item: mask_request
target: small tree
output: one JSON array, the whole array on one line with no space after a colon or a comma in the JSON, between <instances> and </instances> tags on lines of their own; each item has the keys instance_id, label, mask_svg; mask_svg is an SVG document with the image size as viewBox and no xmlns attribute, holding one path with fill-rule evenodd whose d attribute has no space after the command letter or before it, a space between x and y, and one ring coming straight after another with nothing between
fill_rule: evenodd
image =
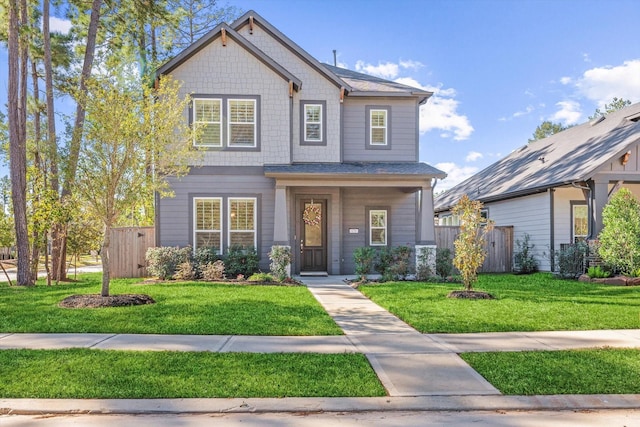
<instances>
[{"instance_id":1,"label":"small tree","mask_svg":"<svg viewBox=\"0 0 640 427\"><path fill-rule=\"evenodd\" d=\"M171 195L166 176L180 176L187 173L196 153L191 148L195 130L189 127L184 118L184 113L190 102L188 97L179 96L179 83L169 78L161 78L157 89L132 85L133 77L129 80L120 76L105 76L100 79L89 82L87 96L82 99L87 114L86 121L87 127L79 162L76 191L79 197L96 218L103 223L103 240L101 252L103 271L101 295L109 296L110 232L122 213L137 210L156 191L162 195ZM126 70L116 70L120 74L126 74Z\"/></svg>"},{"instance_id":2,"label":"small tree","mask_svg":"<svg viewBox=\"0 0 640 427\"><path fill-rule=\"evenodd\" d=\"M604 227L599 236L600 245L599 253L604 262L619 270L623 274L632 275L640 266L640 204L629 189L621 188L603 209L603 223Z\"/></svg>"},{"instance_id":3,"label":"small tree","mask_svg":"<svg viewBox=\"0 0 640 427\"><path fill-rule=\"evenodd\" d=\"M465 289L470 292L477 279L477 271L483 264L486 254L484 247L484 235L493 228L493 224L482 218L481 211L483 204L479 201L472 201L465 193L452 210L453 214L458 216L460 220L460 232L454 243L455 251L455 256L453 262L455 267L460 271Z\"/></svg>"}]
</instances>

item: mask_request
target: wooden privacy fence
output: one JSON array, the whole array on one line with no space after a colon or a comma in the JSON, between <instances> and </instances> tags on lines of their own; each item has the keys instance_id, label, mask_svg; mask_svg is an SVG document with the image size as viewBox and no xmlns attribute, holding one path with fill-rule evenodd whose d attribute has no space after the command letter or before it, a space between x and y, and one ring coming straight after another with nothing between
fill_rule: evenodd
<instances>
[{"instance_id":1,"label":"wooden privacy fence","mask_svg":"<svg viewBox=\"0 0 640 427\"><path fill-rule=\"evenodd\" d=\"M484 272L499 273L512 271L513 249L513 226L495 226L485 237L485 247L487 255L480 271ZM454 253L454 242L460 231L460 227L456 226L435 226L437 247L442 248L449 248L452 252L452 258Z\"/></svg>"},{"instance_id":2,"label":"wooden privacy fence","mask_svg":"<svg viewBox=\"0 0 640 427\"><path fill-rule=\"evenodd\" d=\"M110 244L110 274L112 278L122 278L147 277L146 261L145 257L147 249L155 246L155 227L124 227L111 229Z\"/></svg>"}]
</instances>

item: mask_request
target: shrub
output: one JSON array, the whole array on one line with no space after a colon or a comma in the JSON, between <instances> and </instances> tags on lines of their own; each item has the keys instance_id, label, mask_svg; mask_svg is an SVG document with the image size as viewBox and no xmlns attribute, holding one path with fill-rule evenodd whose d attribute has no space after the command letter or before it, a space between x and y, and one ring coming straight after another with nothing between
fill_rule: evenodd
<instances>
[{"instance_id":1,"label":"shrub","mask_svg":"<svg viewBox=\"0 0 640 427\"><path fill-rule=\"evenodd\" d=\"M604 208L602 213L603 223L603 229L599 236L600 245L599 254L604 262L623 273L629 275L635 270L640 268L640 204L629 189L622 188L613 196Z\"/></svg>"},{"instance_id":2,"label":"shrub","mask_svg":"<svg viewBox=\"0 0 640 427\"><path fill-rule=\"evenodd\" d=\"M452 275L453 269L451 250L448 248L436 248L436 255L435 264L436 274L441 277L447 277Z\"/></svg>"},{"instance_id":3,"label":"shrub","mask_svg":"<svg viewBox=\"0 0 640 427\"><path fill-rule=\"evenodd\" d=\"M381 281L405 280L407 275L410 274L412 265L411 258L413 250L407 246L399 246L392 248L385 247L378 250L375 265L375 270L381 274Z\"/></svg>"},{"instance_id":4,"label":"shrub","mask_svg":"<svg viewBox=\"0 0 640 427\"><path fill-rule=\"evenodd\" d=\"M271 272L275 277L277 281L282 282L288 277L288 270L292 260L291 252L291 248L287 246L274 246L269 254L269 259L271 260L270 269Z\"/></svg>"},{"instance_id":5,"label":"shrub","mask_svg":"<svg viewBox=\"0 0 640 427\"><path fill-rule=\"evenodd\" d=\"M394 259L393 253L391 248L387 247L383 247L378 249L375 257L374 268L377 273L381 274L384 280L386 273L393 263Z\"/></svg>"},{"instance_id":6,"label":"shrub","mask_svg":"<svg viewBox=\"0 0 640 427\"><path fill-rule=\"evenodd\" d=\"M530 238L529 234L525 233L522 241L519 239L516 240L517 250L514 256L514 263L515 271L520 274L530 274L536 272L538 269L538 263L533 254L533 250L536 246L530 243Z\"/></svg>"},{"instance_id":7,"label":"shrub","mask_svg":"<svg viewBox=\"0 0 640 427\"><path fill-rule=\"evenodd\" d=\"M223 260L216 260L218 261L208 263L201 268L201 274L203 279L207 281L215 281L220 280L224 278L224 274L225 268Z\"/></svg>"},{"instance_id":8,"label":"shrub","mask_svg":"<svg viewBox=\"0 0 640 427\"><path fill-rule=\"evenodd\" d=\"M174 279L179 280L194 280L197 278L195 269L194 264L190 261L185 261L180 263L177 268L174 274Z\"/></svg>"},{"instance_id":9,"label":"shrub","mask_svg":"<svg viewBox=\"0 0 640 427\"><path fill-rule=\"evenodd\" d=\"M460 232L454 243L456 253L453 262L455 267L460 271L465 289L472 290L473 284L477 279L477 271L483 264L486 254L484 247L484 235L494 227L490 222L485 223L481 215L481 211L483 204L479 201L473 201L465 194L453 208L452 213L460 218Z\"/></svg>"},{"instance_id":10,"label":"shrub","mask_svg":"<svg viewBox=\"0 0 640 427\"><path fill-rule=\"evenodd\" d=\"M585 273L585 261L588 250L587 244L583 242L578 242L578 243L567 246L559 251L555 252L556 273L559 277L567 279L575 279Z\"/></svg>"},{"instance_id":11,"label":"shrub","mask_svg":"<svg viewBox=\"0 0 640 427\"><path fill-rule=\"evenodd\" d=\"M251 275L247 280L247 281L252 282L273 282L274 280L273 276L271 274L262 272L258 272Z\"/></svg>"},{"instance_id":12,"label":"shrub","mask_svg":"<svg viewBox=\"0 0 640 427\"><path fill-rule=\"evenodd\" d=\"M150 275L155 276L163 280L172 279L179 265L189 260L192 252L191 247L188 246L184 248L174 247L154 247L148 249L145 256L148 263L148 271Z\"/></svg>"},{"instance_id":13,"label":"shrub","mask_svg":"<svg viewBox=\"0 0 640 427\"><path fill-rule=\"evenodd\" d=\"M367 281L367 274L372 270L374 263L376 255L376 251L371 247L359 247L354 250L353 254L355 265L355 271L359 279L363 281Z\"/></svg>"},{"instance_id":14,"label":"shrub","mask_svg":"<svg viewBox=\"0 0 640 427\"><path fill-rule=\"evenodd\" d=\"M587 275L591 278L605 278L610 277L611 273L600 266L594 266L588 268Z\"/></svg>"},{"instance_id":15,"label":"shrub","mask_svg":"<svg viewBox=\"0 0 640 427\"><path fill-rule=\"evenodd\" d=\"M239 245L233 245L229 247L225 260L225 272L231 277L236 277L240 275L247 277L258 271L259 267L259 263L257 251L254 247L246 247Z\"/></svg>"}]
</instances>

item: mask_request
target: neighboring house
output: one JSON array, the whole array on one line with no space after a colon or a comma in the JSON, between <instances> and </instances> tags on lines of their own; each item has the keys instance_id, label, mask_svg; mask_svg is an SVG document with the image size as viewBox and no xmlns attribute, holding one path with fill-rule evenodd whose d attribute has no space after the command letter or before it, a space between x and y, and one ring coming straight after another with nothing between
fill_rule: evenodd
<instances>
[{"instance_id":1,"label":"neighboring house","mask_svg":"<svg viewBox=\"0 0 640 427\"><path fill-rule=\"evenodd\" d=\"M222 254L233 244L257 247L263 271L269 268L268 254L273 246L291 246L293 255L292 273L316 272L332 274L352 274L354 270L353 250L361 246L388 247L400 245L431 246L435 245L432 180L446 177L443 172L419 161L419 108L432 94L426 91L320 63L255 12L250 11L230 25L221 24L159 69L157 75L170 75L183 83L182 94L192 96L192 104L184 119L204 126L203 137L193 144L206 150L202 164L192 168L187 176L169 181L176 197L158 200L156 225L158 246L215 246Z\"/></svg>"},{"instance_id":2,"label":"neighboring house","mask_svg":"<svg viewBox=\"0 0 640 427\"><path fill-rule=\"evenodd\" d=\"M626 108L521 147L506 157L440 195L435 199L435 210L440 225L457 225L457 220L450 211L463 194L483 202L488 218L494 221L496 225L513 225L515 239L522 239L525 233L530 234L541 270L551 270L551 254L561 249L562 245L597 237L602 228L602 210L613 193L623 186L629 188L636 196L640 196L640 103Z\"/></svg>"}]
</instances>

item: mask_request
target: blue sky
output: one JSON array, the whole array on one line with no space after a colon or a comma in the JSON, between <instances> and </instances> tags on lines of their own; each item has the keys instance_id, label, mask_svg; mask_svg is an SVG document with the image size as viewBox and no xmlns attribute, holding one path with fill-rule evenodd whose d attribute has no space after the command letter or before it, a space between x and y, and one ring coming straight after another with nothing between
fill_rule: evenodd
<instances>
[{"instance_id":1,"label":"blue sky","mask_svg":"<svg viewBox=\"0 0 640 427\"><path fill-rule=\"evenodd\" d=\"M594 110L615 96L640 102L640 50L637 43L640 36L640 6L636 0L491 0L393 0L237 0L227 2L246 10L253 9L321 62L333 62L333 49L337 50L338 65L431 90L435 94L421 110L420 159L447 172L449 177L438 184L437 190L443 190L485 167L527 142L538 124L545 120L573 124L585 121ZM6 97L6 55L2 54L0 75L0 98Z\"/></svg>"}]
</instances>

